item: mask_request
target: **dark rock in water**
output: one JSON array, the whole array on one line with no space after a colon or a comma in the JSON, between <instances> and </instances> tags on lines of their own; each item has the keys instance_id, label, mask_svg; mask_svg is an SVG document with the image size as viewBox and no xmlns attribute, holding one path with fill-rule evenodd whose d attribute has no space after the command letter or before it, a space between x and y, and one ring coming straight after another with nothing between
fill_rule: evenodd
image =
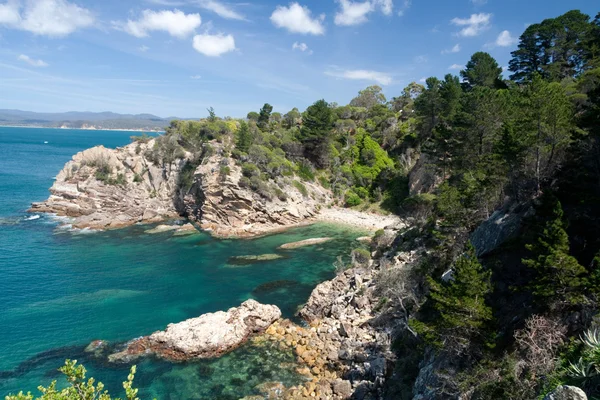
<instances>
[{"instance_id":1,"label":"dark rock in water","mask_svg":"<svg viewBox=\"0 0 600 400\"><path fill-rule=\"evenodd\" d=\"M99 358L103 357L109 348L109 343L108 341L100 340L93 340L84 350L85 351L83 352L90 353L95 357Z\"/></svg>"},{"instance_id":2,"label":"dark rock in water","mask_svg":"<svg viewBox=\"0 0 600 400\"><path fill-rule=\"evenodd\" d=\"M234 256L229 258L227 263L231 266L242 266L280 259L285 257L283 255L275 254L262 254L260 255L254 255Z\"/></svg>"},{"instance_id":3,"label":"dark rock in water","mask_svg":"<svg viewBox=\"0 0 600 400\"><path fill-rule=\"evenodd\" d=\"M255 295L259 295L274 292L280 290L287 289L298 285L299 283L297 281L287 280L276 280L278 281L273 281L262 284L253 289L252 294Z\"/></svg>"}]
</instances>

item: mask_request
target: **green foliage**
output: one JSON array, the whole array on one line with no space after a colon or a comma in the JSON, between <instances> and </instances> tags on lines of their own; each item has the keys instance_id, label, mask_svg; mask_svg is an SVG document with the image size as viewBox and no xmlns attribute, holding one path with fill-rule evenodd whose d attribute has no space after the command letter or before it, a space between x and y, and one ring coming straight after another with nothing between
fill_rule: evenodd
<instances>
[{"instance_id":1,"label":"green foliage","mask_svg":"<svg viewBox=\"0 0 600 400\"><path fill-rule=\"evenodd\" d=\"M360 91L358 96L350 101L350 107L363 107L369 109L377 105L382 105L387 102L385 96L382 92L382 87L375 85L367 87L366 89Z\"/></svg>"},{"instance_id":2,"label":"green foliage","mask_svg":"<svg viewBox=\"0 0 600 400\"><path fill-rule=\"evenodd\" d=\"M247 123L243 121L240 123L240 127L236 134L237 138L236 139L236 148L242 152L247 153L253 142L253 138L251 134Z\"/></svg>"},{"instance_id":3,"label":"green foliage","mask_svg":"<svg viewBox=\"0 0 600 400\"><path fill-rule=\"evenodd\" d=\"M311 182L315 180L315 174L312 166L308 163L304 162L300 162L297 166L297 170L296 172L299 177L304 180L309 181Z\"/></svg>"},{"instance_id":4,"label":"green foliage","mask_svg":"<svg viewBox=\"0 0 600 400\"><path fill-rule=\"evenodd\" d=\"M585 285L584 276L587 270L579 264L575 258L569 255L569 240L563 223L563 212L560 202L556 201L551 218L547 223L535 243L529 244L525 247L533 254L529 258L523 259L523 263L536 271L537 277L532 286L533 293L545 303L548 299L573 303L581 301L582 295L581 288Z\"/></svg>"},{"instance_id":5,"label":"green foliage","mask_svg":"<svg viewBox=\"0 0 600 400\"><path fill-rule=\"evenodd\" d=\"M268 126L271 114L273 108L270 104L266 103L261 109L258 117L257 122L258 127L262 130L266 130Z\"/></svg>"},{"instance_id":6,"label":"green foliage","mask_svg":"<svg viewBox=\"0 0 600 400\"><path fill-rule=\"evenodd\" d=\"M490 281L491 271L485 271L477 259L473 246L468 244L465 253L457 259L452 269L452 278L447 282L439 282L431 278L428 279L431 290L429 297L439 316L429 323L415 321L412 326L432 344L440 346L444 343L448 350L457 350L469 346L470 342L482 338L482 332L492 319L492 310L486 302L486 298L490 293L492 289Z\"/></svg>"},{"instance_id":7,"label":"green foliage","mask_svg":"<svg viewBox=\"0 0 600 400\"><path fill-rule=\"evenodd\" d=\"M460 72L460 74L467 88L471 89L477 87L489 87L487 88L501 87L501 77L502 69L491 55L485 52L475 52L472 56L468 63L466 64L466 68Z\"/></svg>"},{"instance_id":8,"label":"green foliage","mask_svg":"<svg viewBox=\"0 0 600 400\"><path fill-rule=\"evenodd\" d=\"M109 400L113 399L109 393L104 389L104 385L100 382L96 383L95 378L90 378L86 380L86 369L81 365L76 365L77 361L66 360L64 366L58 369L64 374L69 384L66 388L59 390L56 387L57 382L53 381L48 387L39 386L38 389L43 395L35 398L37 400ZM133 388L133 382L136 371L136 366L132 366L126 381L122 383L125 390L125 400L139 400L137 396L138 389ZM31 393L25 394L21 391L19 394L6 396L6 400L34 400L34 397ZM120 400L118 397L113 400Z\"/></svg>"},{"instance_id":9,"label":"green foliage","mask_svg":"<svg viewBox=\"0 0 600 400\"><path fill-rule=\"evenodd\" d=\"M348 190L345 195L345 202L346 206L350 207L354 207L359 205L363 202L362 201L359 195L357 194L352 190Z\"/></svg>"},{"instance_id":10,"label":"green foliage","mask_svg":"<svg viewBox=\"0 0 600 400\"><path fill-rule=\"evenodd\" d=\"M304 151L305 157L314 163L318 167L322 168L329 164L330 140L330 133L333 127L333 115L328 103L324 100L319 100L307 108L303 118L303 124L299 138L305 149Z\"/></svg>"},{"instance_id":11,"label":"green foliage","mask_svg":"<svg viewBox=\"0 0 600 400\"><path fill-rule=\"evenodd\" d=\"M297 180L293 180L292 183L295 188L305 197L308 197L308 191L305 185L298 181Z\"/></svg>"}]
</instances>

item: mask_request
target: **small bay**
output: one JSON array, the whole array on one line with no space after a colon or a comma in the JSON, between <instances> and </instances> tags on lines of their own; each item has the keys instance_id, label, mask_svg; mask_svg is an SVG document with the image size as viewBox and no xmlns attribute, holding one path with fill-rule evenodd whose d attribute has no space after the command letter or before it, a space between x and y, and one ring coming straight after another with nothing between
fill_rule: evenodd
<instances>
[{"instance_id":1,"label":"small bay","mask_svg":"<svg viewBox=\"0 0 600 400\"><path fill-rule=\"evenodd\" d=\"M114 147L129 143L132 132L12 128L0 127L0 318L3 332L0 336L0 397L21 390L36 392L37 384L47 385L58 376L55 370L68 358L74 358L85 364L91 375L106 384L111 391L121 394L121 384L129 367L109 365L83 353L83 349L91 340L100 339L118 343L162 329L169 323L236 306L248 298L279 306L285 317L291 318L319 282L334 277L333 263L338 255L347 255L363 232L349 227L326 224L316 224L254 239L236 240L218 240L203 232L180 236L173 231L147 233L153 226L138 225L123 229L103 232L77 231L58 227L56 219L46 215L33 219L25 211L31 202L45 199L54 177L74 153L98 144ZM267 346L247 345L219 359L187 364L173 364L152 360L139 363L136 381L142 398L176 399L193 398L214 398L235 399L257 392L256 385L271 380L292 384L300 379L294 372L292 355ZM266 255L281 254L283 258L275 258L232 269L228 262L234 257ZM328 242L306 247L282 251L277 248L284 244L319 237L333 238Z\"/></svg>"}]
</instances>

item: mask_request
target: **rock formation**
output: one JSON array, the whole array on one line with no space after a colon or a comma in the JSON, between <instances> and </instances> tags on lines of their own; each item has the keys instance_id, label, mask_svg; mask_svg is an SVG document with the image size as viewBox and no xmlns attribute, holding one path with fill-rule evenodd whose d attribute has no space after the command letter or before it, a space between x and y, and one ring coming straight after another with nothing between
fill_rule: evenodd
<instances>
[{"instance_id":1,"label":"rock formation","mask_svg":"<svg viewBox=\"0 0 600 400\"><path fill-rule=\"evenodd\" d=\"M157 166L146 158L145 153L153 148L155 140L151 140L146 143L137 142L118 149L108 149L102 146L93 147L78 153L65 166L57 176L53 185L50 189L51 195L46 201L34 203L29 211L54 213L60 216L73 217L73 227L99 229L116 228L130 225L140 222L155 222L178 216L175 199L178 191L179 172L190 156L189 153L167 165Z\"/></svg>"},{"instance_id":2,"label":"rock formation","mask_svg":"<svg viewBox=\"0 0 600 400\"><path fill-rule=\"evenodd\" d=\"M282 199L274 195L266 196L239 184L242 174L241 167L225 153L222 143L214 142L209 143L212 151L199 163L190 152L181 152L171 163L155 162L152 156L157 140L153 139L146 142L135 142L121 148L111 149L99 146L77 153L65 166L50 189L51 195L47 200L33 204L29 211L54 213L60 216L72 217L71 225L78 228L106 229L123 227L137 223L150 223L180 216L188 217L196 226L211 231L216 237L251 236L310 221L319 211L321 205L330 202L330 192L317 184L306 182L302 183L306 190L304 194L293 184L294 177L281 177L266 183L272 187L278 187L286 197ZM183 175L189 167L194 168L189 177Z\"/></svg>"},{"instance_id":3,"label":"rock formation","mask_svg":"<svg viewBox=\"0 0 600 400\"><path fill-rule=\"evenodd\" d=\"M247 300L238 307L232 308L226 312L222 311L207 314L178 323L168 325L167 329L129 342L123 350L108 357L110 362L129 362L141 356L153 354L160 358L172 361L181 361L216 357L233 350L241 345L251 336L265 331L270 325L281 317L281 312L278 307L271 305L264 305L252 300Z\"/></svg>"}]
</instances>

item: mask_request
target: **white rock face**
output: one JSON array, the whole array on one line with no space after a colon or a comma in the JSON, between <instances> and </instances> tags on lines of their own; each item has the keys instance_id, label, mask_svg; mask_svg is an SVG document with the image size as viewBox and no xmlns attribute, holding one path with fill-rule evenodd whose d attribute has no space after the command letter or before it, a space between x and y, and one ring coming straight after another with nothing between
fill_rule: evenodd
<instances>
[{"instance_id":1,"label":"white rock face","mask_svg":"<svg viewBox=\"0 0 600 400\"><path fill-rule=\"evenodd\" d=\"M157 166L145 157L145 152L154 146L154 139L146 143L136 142L121 148L113 149L97 146L78 153L65 166L56 178L55 182L50 189L51 195L46 201L32 204L30 211L54 213L61 216L73 217L73 226L79 228L105 229L122 227L140 222L154 222L178 216L174 200L177 196L179 172L191 154L187 153L182 159L177 159L171 165ZM96 174L102 165L111 172L106 176L113 182L97 180Z\"/></svg>"},{"instance_id":2,"label":"white rock face","mask_svg":"<svg viewBox=\"0 0 600 400\"><path fill-rule=\"evenodd\" d=\"M168 325L166 331L159 331L145 337L130 342L125 350L110 356L109 360L114 362L129 361L143 355L154 354L158 357L174 361L217 357L238 347L251 336L265 331L270 325L281 317L281 311L275 305L263 305L254 300L247 300L238 307L232 308L225 312L221 311L210 313L178 323Z\"/></svg>"},{"instance_id":3,"label":"white rock face","mask_svg":"<svg viewBox=\"0 0 600 400\"><path fill-rule=\"evenodd\" d=\"M583 390L577 387L571 386L563 385L558 387L546 396L543 400L588 400L587 396Z\"/></svg>"}]
</instances>

